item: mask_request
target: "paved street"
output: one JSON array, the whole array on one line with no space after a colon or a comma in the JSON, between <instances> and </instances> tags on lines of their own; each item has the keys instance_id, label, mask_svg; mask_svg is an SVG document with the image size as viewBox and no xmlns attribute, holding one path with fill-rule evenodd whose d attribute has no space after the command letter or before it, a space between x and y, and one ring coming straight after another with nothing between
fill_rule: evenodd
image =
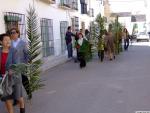
<instances>
[{"instance_id":1,"label":"paved street","mask_svg":"<svg viewBox=\"0 0 150 113\"><path fill-rule=\"evenodd\" d=\"M150 46L146 43L142 46L143 43L140 43L130 46L129 51L124 52L117 56L115 61L110 61L106 60L102 63L97 60L97 58L93 59L93 61L88 63L86 68L81 70L78 65L78 64L71 61L67 63L51 69L46 72L43 75L42 79L45 80L45 87L41 90L35 92L34 96L31 102L27 102L26 107L26 113L135 113L135 111L150 111ZM3 103L0 103L0 113L6 113Z\"/></svg>"}]
</instances>

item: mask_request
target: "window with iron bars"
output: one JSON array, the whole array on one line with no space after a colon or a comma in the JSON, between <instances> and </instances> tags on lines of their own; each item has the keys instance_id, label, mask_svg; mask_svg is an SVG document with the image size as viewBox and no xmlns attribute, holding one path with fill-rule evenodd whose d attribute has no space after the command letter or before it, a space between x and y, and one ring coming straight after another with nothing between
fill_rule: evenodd
<instances>
[{"instance_id":1,"label":"window with iron bars","mask_svg":"<svg viewBox=\"0 0 150 113\"><path fill-rule=\"evenodd\" d=\"M25 19L25 15L23 14L11 12L5 12L4 14L4 18L6 31L7 31L13 28L16 28L20 30L20 38L26 38L26 34Z\"/></svg>"},{"instance_id":2,"label":"window with iron bars","mask_svg":"<svg viewBox=\"0 0 150 113\"><path fill-rule=\"evenodd\" d=\"M61 43L61 52L64 53L65 53L66 49L66 44L65 37L68 25L68 22L66 21L61 21L60 24L60 29Z\"/></svg>"},{"instance_id":3,"label":"window with iron bars","mask_svg":"<svg viewBox=\"0 0 150 113\"><path fill-rule=\"evenodd\" d=\"M90 17L94 17L94 10L95 9L91 8L90 7L89 12Z\"/></svg>"},{"instance_id":4,"label":"window with iron bars","mask_svg":"<svg viewBox=\"0 0 150 113\"><path fill-rule=\"evenodd\" d=\"M87 4L86 3L82 3L81 1L81 14L87 14Z\"/></svg>"},{"instance_id":5,"label":"window with iron bars","mask_svg":"<svg viewBox=\"0 0 150 113\"><path fill-rule=\"evenodd\" d=\"M75 32L79 30L79 17L73 17L75 18L71 18L72 24L72 31Z\"/></svg>"},{"instance_id":6,"label":"window with iron bars","mask_svg":"<svg viewBox=\"0 0 150 113\"><path fill-rule=\"evenodd\" d=\"M51 19L47 19L43 18L40 20L41 29L41 33L42 45L43 57L47 57L53 55L54 55L54 44L53 29L53 21Z\"/></svg>"}]
</instances>

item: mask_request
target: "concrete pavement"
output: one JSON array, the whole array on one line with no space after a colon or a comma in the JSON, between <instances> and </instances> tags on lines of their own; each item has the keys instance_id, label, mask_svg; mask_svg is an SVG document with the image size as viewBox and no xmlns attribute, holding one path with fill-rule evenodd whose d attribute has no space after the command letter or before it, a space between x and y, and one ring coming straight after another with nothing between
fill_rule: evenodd
<instances>
[{"instance_id":1,"label":"concrete pavement","mask_svg":"<svg viewBox=\"0 0 150 113\"><path fill-rule=\"evenodd\" d=\"M31 102L27 102L26 107L26 113L135 113L135 111L150 111L150 87L149 89L150 83L150 47L146 44L142 46L143 43L139 43L129 47L129 51L124 52L117 56L115 61L111 61L105 60L103 63L99 62L96 58L91 62L88 63L86 68L81 70L77 64L72 61L62 65L56 67L49 70L44 73L42 79L46 81L44 82L46 86L42 89L34 93L33 98ZM3 103L0 102L0 113L6 113ZM17 109L15 113L19 113Z\"/></svg>"}]
</instances>

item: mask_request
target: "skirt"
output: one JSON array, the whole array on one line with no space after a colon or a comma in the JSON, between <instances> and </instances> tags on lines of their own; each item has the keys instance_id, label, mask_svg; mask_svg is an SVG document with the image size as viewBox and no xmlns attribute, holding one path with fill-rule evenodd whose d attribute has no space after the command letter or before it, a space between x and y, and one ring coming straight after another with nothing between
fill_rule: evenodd
<instances>
[{"instance_id":1,"label":"skirt","mask_svg":"<svg viewBox=\"0 0 150 113\"><path fill-rule=\"evenodd\" d=\"M19 98L23 97L23 90L22 79L21 75L16 75L18 76L12 75L11 79L9 79L8 83L9 81L12 85L8 88L12 88L12 94L7 95L3 96L2 96L1 100L3 101L12 100L10 99L15 100L19 100Z\"/></svg>"}]
</instances>

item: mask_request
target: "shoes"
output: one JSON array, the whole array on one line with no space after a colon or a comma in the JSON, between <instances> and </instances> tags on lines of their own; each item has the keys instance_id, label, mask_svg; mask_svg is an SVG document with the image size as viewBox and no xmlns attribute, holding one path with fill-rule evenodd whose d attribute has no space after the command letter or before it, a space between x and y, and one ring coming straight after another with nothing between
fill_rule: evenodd
<instances>
[{"instance_id":1,"label":"shoes","mask_svg":"<svg viewBox=\"0 0 150 113\"><path fill-rule=\"evenodd\" d=\"M84 66L80 64L80 65L81 70Z\"/></svg>"},{"instance_id":2,"label":"shoes","mask_svg":"<svg viewBox=\"0 0 150 113\"><path fill-rule=\"evenodd\" d=\"M115 55L114 58L115 60Z\"/></svg>"},{"instance_id":3,"label":"shoes","mask_svg":"<svg viewBox=\"0 0 150 113\"><path fill-rule=\"evenodd\" d=\"M25 113L25 108L20 108L20 113Z\"/></svg>"}]
</instances>

